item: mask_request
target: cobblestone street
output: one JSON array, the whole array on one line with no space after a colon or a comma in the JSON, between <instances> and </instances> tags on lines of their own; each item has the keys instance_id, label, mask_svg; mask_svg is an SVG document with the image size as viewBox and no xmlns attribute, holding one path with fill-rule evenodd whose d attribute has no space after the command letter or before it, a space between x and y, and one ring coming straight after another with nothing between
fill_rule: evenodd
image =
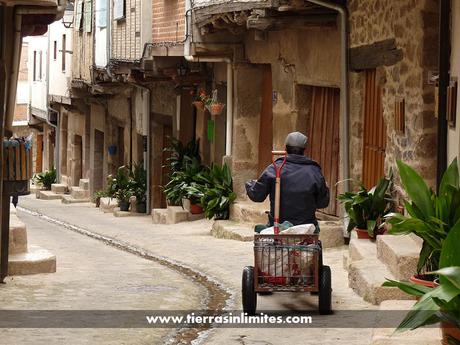
<instances>
[{"instance_id":1,"label":"cobblestone street","mask_svg":"<svg viewBox=\"0 0 460 345\"><path fill-rule=\"evenodd\" d=\"M93 298L98 308L125 309L151 309L160 304L164 309L183 310L198 309L206 294L205 288L198 285L192 285L175 272L130 254L106 246L99 241L74 233L65 227L54 225L27 212L18 213L30 228L31 242L45 244L58 255L58 274L15 278L2 288L2 298L11 299L9 308L37 309L45 303L47 308L88 308L88 304L94 309ZM58 201L44 201L28 197L20 199L20 206L38 213L135 247L179 265L188 267L218 282L221 288L230 293L227 303L227 309L241 309L241 271L244 266L252 264L252 243L218 239L209 235L211 223L204 220L173 225L152 225L150 217L115 218L110 214L103 214L91 204L64 205ZM373 329L330 329L324 328L299 329L279 328L235 328L215 329L204 334L203 341L208 344L370 344ZM333 309L367 309L376 307L364 302L347 285L347 275L342 266L343 248L326 250L325 262L331 266L333 277ZM159 337L168 333L147 330L133 331L110 330L89 332L81 331L89 344L110 343L110 340L126 336L125 344L161 344ZM260 310L316 310L316 297L287 294L259 297ZM58 332L47 330L40 330L28 335L43 333L52 338ZM39 285L39 304L34 304L36 291L30 287ZM13 288L13 284L24 288L24 295ZM55 288L59 293L45 294ZM88 249L78 252L77 246ZM135 287L150 286L146 290ZM68 334L61 329L62 336Z\"/></svg>"},{"instance_id":2,"label":"cobblestone street","mask_svg":"<svg viewBox=\"0 0 460 345\"><path fill-rule=\"evenodd\" d=\"M153 262L108 246L100 242L65 229L61 226L55 225L23 212L18 212L18 216L27 224L30 243L42 245L57 255L57 273L9 277L5 284L0 286L0 300L2 300L2 309L19 310L140 310L171 310L180 306L184 309L199 308L204 297L203 290L179 273ZM155 329L142 328L138 329L0 329L0 344L18 345L23 344L160 344L166 341L165 337L172 336L171 329Z\"/></svg>"}]
</instances>

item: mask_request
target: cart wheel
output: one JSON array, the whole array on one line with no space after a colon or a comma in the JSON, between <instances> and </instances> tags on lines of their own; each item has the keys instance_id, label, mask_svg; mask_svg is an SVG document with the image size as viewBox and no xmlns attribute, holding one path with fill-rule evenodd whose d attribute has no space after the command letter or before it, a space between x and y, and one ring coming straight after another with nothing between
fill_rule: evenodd
<instances>
[{"instance_id":1,"label":"cart wheel","mask_svg":"<svg viewBox=\"0 0 460 345\"><path fill-rule=\"evenodd\" d=\"M254 315L256 311L257 301L257 295L254 288L254 267L250 266L246 266L243 270L242 279L242 295L243 311L249 315Z\"/></svg>"},{"instance_id":2,"label":"cart wheel","mask_svg":"<svg viewBox=\"0 0 460 345\"><path fill-rule=\"evenodd\" d=\"M331 301L331 291L332 293L331 284L331 270L329 266L322 266L320 277L319 288L319 314L329 314L332 312Z\"/></svg>"}]
</instances>

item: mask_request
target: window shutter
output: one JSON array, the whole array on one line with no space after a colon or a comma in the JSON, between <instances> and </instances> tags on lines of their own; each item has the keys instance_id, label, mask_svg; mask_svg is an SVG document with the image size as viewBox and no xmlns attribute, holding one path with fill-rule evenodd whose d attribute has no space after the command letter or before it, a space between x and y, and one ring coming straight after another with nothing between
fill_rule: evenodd
<instances>
[{"instance_id":1,"label":"window shutter","mask_svg":"<svg viewBox=\"0 0 460 345\"><path fill-rule=\"evenodd\" d=\"M76 7L75 26L75 30L77 31L81 31L82 29L82 25L83 7L83 0L78 0L77 6Z\"/></svg>"},{"instance_id":2,"label":"window shutter","mask_svg":"<svg viewBox=\"0 0 460 345\"><path fill-rule=\"evenodd\" d=\"M124 19L125 17L125 0L114 0L113 15L113 19L116 20Z\"/></svg>"},{"instance_id":3,"label":"window shutter","mask_svg":"<svg viewBox=\"0 0 460 345\"><path fill-rule=\"evenodd\" d=\"M107 14L108 16L107 9L107 2L106 0L96 1L96 9L97 7L96 14L97 22L96 24L98 28L103 28L107 27Z\"/></svg>"},{"instance_id":4,"label":"window shutter","mask_svg":"<svg viewBox=\"0 0 460 345\"><path fill-rule=\"evenodd\" d=\"M85 7L84 5L85 13L84 18L85 28L85 32L90 33L92 30L92 20L93 16L92 5L92 0L85 0Z\"/></svg>"}]
</instances>

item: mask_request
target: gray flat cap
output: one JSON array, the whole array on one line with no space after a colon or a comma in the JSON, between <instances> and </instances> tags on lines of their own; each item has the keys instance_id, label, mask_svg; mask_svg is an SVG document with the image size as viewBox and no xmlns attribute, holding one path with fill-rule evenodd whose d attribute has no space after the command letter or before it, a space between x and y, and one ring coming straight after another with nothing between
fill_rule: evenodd
<instances>
[{"instance_id":1,"label":"gray flat cap","mask_svg":"<svg viewBox=\"0 0 460 345\"><path fill-rule=\"evenodd\" d=\"M295 147L306 148L308 140L307 136L299 132L292 132L286 137L285 144L286 146Z\"/></svg>"}]
</instances>

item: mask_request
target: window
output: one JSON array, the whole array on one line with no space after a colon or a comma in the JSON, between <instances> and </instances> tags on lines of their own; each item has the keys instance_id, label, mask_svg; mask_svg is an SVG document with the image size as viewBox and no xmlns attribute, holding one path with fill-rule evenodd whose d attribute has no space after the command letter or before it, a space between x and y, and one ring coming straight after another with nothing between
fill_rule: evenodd
<instances>
[{"instance_id":1,"label":"window","mask_svg":"<svg viewBox=\"0 0 460 345\"><path fill-rule=\"evenodd\" d=\"M66 36L64 33L62 36L62 71L65 71L66 69Z\"/></svg>"},{"instance_id":2,"label":"window","mask_svg":"<svg viewBox=\"0 0 460 345\"><path fill-rule=\"evenodd\" d=\"M42 59L43 61L42 56L42 51L40 51L39 54L39 72L38 79L41 80L42 80Z\"/></svg>"},{"instance_id":3,"label":"window","mask_svg":"<svg viewBox=\"0 0 460 345\"><path fill-rule=\"evenodd\" d=\"M103 0L101 1L96 1L96 24L98 28L103 28L107 27L107 18L108 12L107 14L107 9L108 3L107 5L107 0Z\"/></svg>"},{"instance_id":4,"label":"window","mask_svg":"<svg viewBox=\"0 0 460 345\"><path fill-rule=\"evenodd\" d=\"M125 0L114 0L113 7L113 19L116 20L120 20L125 18L125 13L126 11Z\"/></svg>"},{"instance_id":5,"label":"window","mask_svg":"<svg viewBox=\"0 0 460 345\"><path fill-rule=\"evenodd\" d=\"M36 78L36 69L37 57L37 53L35 50L33 53L33 81L34 81L38 80Z\"/></svg>"},{"instance_id":6,"label":"window","mask_svg":"<svg viewBox=\"0 0 460 345\"><path fill-rule=\"evenodd\" d=\"M76 14L75 19L76 21L75 26L75 30L78 31L82 31L83 29L83 10L84 12L83 0L78 0L78 2L76 8Z\"/></svg>"},{"instance_id":7,"label":"window","mask_svg":"<svg viewBox=\"0 0 460 345\"><path fill-rule=\"evenodd\" d=\"M84 21L85 31L86 33L90 33L92 30L92 19L93 15L92 10L92 0L85 0L84 9Z\"/></svg>"},{"instance_id":8,"label":"window","mask_svg":"<svg viewBox=\"0 0 460 345\"><path fill-rule=\"evenodd\" d=\"M55 39L54 43L53 54L53 59L56 60L57 58L57 42Z\"/></svg>"}]
</instances>

